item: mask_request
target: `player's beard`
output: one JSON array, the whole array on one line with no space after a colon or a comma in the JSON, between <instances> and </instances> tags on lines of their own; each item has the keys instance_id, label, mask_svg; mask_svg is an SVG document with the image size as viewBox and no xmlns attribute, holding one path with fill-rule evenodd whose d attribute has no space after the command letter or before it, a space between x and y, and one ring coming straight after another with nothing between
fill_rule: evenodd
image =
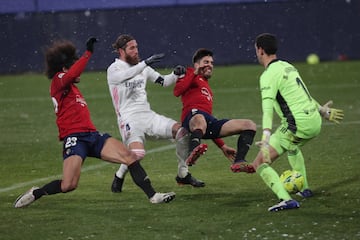
<instances>
[{"instance_id":1,"label":"player's beard","mask_svg":"<svg viewBox=\"0 0 360 240\"><path fill-rule=\"evenodd\" d=\"M212 68L210 67L205 67L203 70L203 74L202 74L206 79L210 79L212 75Z\"/></svg>"},{"instance_id":2,"label":"player's beard","mask_svg":"<svg viewBox=\"0 0 360 240\"><path fill-rule=\"evenodd\" d=\"M126 54L125 57L126 62L130 64L131 65L135 65L139 63L140 59L138 55L137 55L133 57L129 55Z\"/></svg>"}]
</instances>

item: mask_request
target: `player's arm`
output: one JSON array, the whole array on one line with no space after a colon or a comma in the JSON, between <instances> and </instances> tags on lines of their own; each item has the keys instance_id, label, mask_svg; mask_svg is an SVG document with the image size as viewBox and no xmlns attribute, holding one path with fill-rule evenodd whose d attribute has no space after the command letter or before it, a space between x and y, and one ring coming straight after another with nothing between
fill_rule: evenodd
<instances>
[{"instance_id":1,"label":"player's arm","mask_svg":"<svg viewBox=\"0 0 360 240\"><path fill-rule=\"evenodd\" d=\"M163 81L162 86L166 87L171 85L175 83L178 79L179 78L184 77L186 72L186 68L185 67L181 65L177 65L174 69L170 74L166 75L163 76ZM162 81L161 77L158 78L160 78L160 81ZM159 80L159 79L156 81L157 83Z\"/></svg>"},{"instance_id":2,"label":"player's arm","mask_svg":"<svg viewBox=\"0 0 360 240\"><path fill-rule=\"evenodd\" d=\"M174 88L173 92L176 97L178 97L184 94L189 88L192 82L192 81L196 76L194 73L194 69L192 68L187 68L186 71L185 75L183 78L179 78L176 83Z\"/></svg>"},{"instance_id":3,"label":"player's arm","mask_svg":"<svg viewBox=\"0 0 360 240\"><path fill-rule=\"evenodd\" d=\"M150 80L157 84L159 84L164 87L167 87L173 84L177 81L179 77L181 77L185 76L186 70L187 69L183 66L179 65L174 68L175 69L171 73L166 75L162 75L153 69L149 67L148 69L147 67L147 75Z\"/></svg>"},{"instance_id":4,"label":"player's arm","mask_svg":"<svg viewBox=\"0 0 360 240\"><path fill-rule=\"evenodd\" d=\"M272 127L273 115L273 111L274 97L276 90L276 86L270 84L276 82L274 81L268 81L267 77L260 80L260 84L262 100L262 110L263 114L262 119L262 124L263 132L261 140L255 144L260 147L263 157L265 162L271 162L270 156L269 143Z\"/></svg>"},{"instance_id":5,"label":"player's arm","mask_svg":"<svg viewBox=\"0 0 360 240\"><path fill-rule=\"evenodd\" d=\"M135 65L130 67L131 68L125 68L121 66L118 66L110 67L107 72L107 76L109 83L114 84L118 84L127 81L131 79L142 72L147 66L144 61L142 61Z\"/></svg>"},{"instance_id":6,"label":"player's arm","mask_svg":"<svg viewBox=\"0 0 360 240\"><path fill-rule=\"evenodd\" d=\"M86 50L82 56L75 62L61 78L62 84L62 86L66 86L76 81L80 76L85 69L86 66L94 50L94 44L98 41L95 37L91 37L87 40L86 45Z\"/></svg>"},{"instance_id":7,"label":"player's arm","mask_svg":"<svg viewBox=\"0 0 360 240\"><path fill-rule=\"evenodd\" d=\"M338 124L343 120L344 114L342 109L339 109L331 108L333 101L331 100L322 106L317 102L318 107L320 115L326 119L332 122L334 122Z\"/></svg>"},{"instance_id":8,"label":"player's arm","mask_svg":"<svg viewBox=\"0 0 360 240\"><path fill-rule=\"evenodd\" d=\"M160 61L165 55L163 54L155 54L131 67L126 67L119 66L109 67L107 73L107 78L109 83L112 84L118 84L129 80L141 73L149 66L150 66L155 63ZM149 67L149 69L153 69Z\"/></svg>"},{"instance_id":9,"label":"player's arm","mask_svg":"<svg viewBox=\"0 0 360 240\"><path fill-rule=\"evenodd\" d=\"M228 146L225 143L221 138L212 139L212 141L216 144L219 149L221 149L226 158L227 158L232 162L234 161L236 153L236 151L235 149Z\"/></svg>"},{"instance_id":10,"label":"player's arm","mask_svg":"<svg viewBox=\"0 0 360 240\"><path fill-rule=\"evenodd\" d=\"M262 120L262 127L263 129L267 129L271 130L272 129L273 113L273 101L275 101L271 98L266 98L262 99L262 109L263 113Z\"/></svg>"}]
</instances>

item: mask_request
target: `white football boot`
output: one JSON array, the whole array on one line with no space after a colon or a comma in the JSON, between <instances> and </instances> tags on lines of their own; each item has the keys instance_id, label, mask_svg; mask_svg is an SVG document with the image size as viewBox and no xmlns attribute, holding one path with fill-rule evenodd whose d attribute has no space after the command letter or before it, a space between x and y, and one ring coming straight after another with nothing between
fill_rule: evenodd
<instances>
[{"instance_id":1,"label":"white football boot","mask_svg":"<svg viewBox=\"0 0 360 240\"><path fill-rule=\"evenodd\" d=\"M33 195L33 191L37 189L39 189L39 187L33 187L25 193L19 196L16 200L14 204L14 207L17 208L21 208L27 206L33 202L35 201L35 196Z\"/></svg>"},{"instance_id":2,"label":"white football boot","mask_svg":"<svg viewBox=\"0 0 360 240\"><path fill-rule=\"evenodd\" d=\"M174 199L175 197L175 193L173 192L170 192L166 193L155 193L153 197L150 198L150 202L155 204L160 203L168 203Z\"/></svg>"}]
</instances>

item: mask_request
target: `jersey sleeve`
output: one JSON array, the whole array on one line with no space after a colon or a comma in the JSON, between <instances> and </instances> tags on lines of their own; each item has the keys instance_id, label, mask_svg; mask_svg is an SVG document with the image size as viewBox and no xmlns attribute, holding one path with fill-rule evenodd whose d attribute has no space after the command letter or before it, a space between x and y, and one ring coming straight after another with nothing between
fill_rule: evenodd
<instances>
[{"instance_id":1,"label":"jersey sleeve","mask_svg":"<svg viewBox=\"0 0 360 240\"><path fill-rule=\"evenodd\" d=\"M61 87L64 88L75 81L81 75L84 70L86 66L88 61L90 58L92 54L90 51L86 51L69 69L67 72L62 75L60 83Z\"/></svg>"},{"instance_id":2,"label":"jersey sleeve","mask_svg":"<svg viewBox=\"0 0 360 240\"><path fill-rule=\"evenodd\" d=\"M262 100L262 109L263 113L262 122L262 128L265 129L272 129L273 111L273 100L268 98Z\"/></svg>"},{"instance_id":3,"label":"jersey sleeve","mask_svg":"<svg viewBox=\"0 0 360 240\"><path fill-rule=\"evenodd\" d=\"M149 66L145 69L146 78L152 82L155 83L162 85L164 87L170 86L171 85L175 83L178 78L173 72L169 74L165 75L162 75L158 72Z\"/></svg>"},{"instance_id":4,"label":"jersey sleeve","mask_svg":"<svg viewBox=\"0 0 360 240\"><path fill-rule=\"evenodd\" d=\"M121 64L116 62L111 65L108 69L107 72L107 79L109 84L119 84L126 81L131 79L135 76L141 73L147 66L144 61L141 62L129 68L127 67L123 67L123 64L125 64L125 63Z\"/></svg>"},{"instance_id":5,"label":"jersey sleeve","mask_svg":"<svg viewBox=\"0 0 360 240\"><path fill-rule=\"evenodd\" d=\"M225 144L225 142L220 138L215 138L217 139L213 139L213 142L220 148L224 146Z\"/></svg>"},{"instance_id":6,"label":"jersey sleeve","mask_svg":"<svg viewBox=\"0 0 360 240\"><path fill-rule=\"evenodd\" d=\"M190 86L192 81L196 76L194 73L194 69L190 68L188 68L184 77L178 79L175 85L173 92L176 97L183 95L183 93L187 91Z\"/></svg>"},{"instance_id":7,"label":"jersey sleeve","mask_svg":"<svg viewBox=\"0 0 360 240\"><path fill-rule=\"evenodd\" d=\"M265 129L272 129L273 113L274 109L273 109L277 91L277 87L276 78L273 78L271 75L267 74L263 74L260 79L260 88L261 92L262 108L263 113L262 120L262 128Z\"/></svg>"}]
</instances>

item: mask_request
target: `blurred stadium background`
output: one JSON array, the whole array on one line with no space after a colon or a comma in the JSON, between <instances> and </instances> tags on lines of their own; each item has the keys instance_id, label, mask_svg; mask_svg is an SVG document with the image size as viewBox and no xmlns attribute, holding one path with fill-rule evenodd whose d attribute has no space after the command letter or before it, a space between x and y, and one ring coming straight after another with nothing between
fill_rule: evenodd
<instances>
[{"instance_id":1,"label":"blurred stadium background","mask_svg":"<svg viewBox=\"0 0 360 240\"><path fill-rule=\"evenodd\" d=\"M281 46L278 55L291 61L304 61L309 53L317 53L322 61L353 59L360 59L360 29L357 25L360 21L360 1L354 0L189 0L74 0L0 0L0 46L1 50L0 61L0 74L28 72L40 72L44 70L43 57L43 48L54 39L65 38L74 42L82 52L84 43L89 36L97 36L100 41L88 69L93 70L104 70L113 60L116 55L112 51L111 45L120 33L130 33L137 38L141 54L144 58L153 53L164 52L168 56L158 67L172 67L177 64L190 64L192 54L198 47L206 47L214 50L217 65L225 65L255 62L253 40L260 32L273 32L280 38Z\"/></svg>"}]
</instances>

